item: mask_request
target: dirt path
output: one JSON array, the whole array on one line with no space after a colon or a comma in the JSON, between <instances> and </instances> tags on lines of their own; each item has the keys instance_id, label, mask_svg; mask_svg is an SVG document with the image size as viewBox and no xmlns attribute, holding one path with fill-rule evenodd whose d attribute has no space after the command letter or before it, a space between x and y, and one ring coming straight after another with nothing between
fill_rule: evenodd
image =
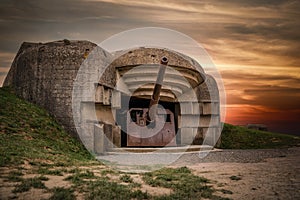
<instances>
[{"instance_id":1,"label":"dirt path","mask_svg":"<svg viewBox=\"0 0 300 200\"><path fill-rule=\"evenodd\" d=\"M243 199L247 200L252 199L280 199L284 200L291 199L300 199L300 148L293 148L286 150L253 150L225 152L231 154L231 157L227 163L223 156L220 163L217 157L222 156L222 152L218 152L205 160L196 160L192 161L190 157L183 158L173 166L177 167L189 161L192 163L188 167L194 170L196 174L203 176L213 181L214 188L228 193L228 189L233 194L221 194L224 196L234 199ZM240 159L234 159L234 157L240 157ZM253 157L249 157L250 154Z\"/></svg>"}]
</instances>

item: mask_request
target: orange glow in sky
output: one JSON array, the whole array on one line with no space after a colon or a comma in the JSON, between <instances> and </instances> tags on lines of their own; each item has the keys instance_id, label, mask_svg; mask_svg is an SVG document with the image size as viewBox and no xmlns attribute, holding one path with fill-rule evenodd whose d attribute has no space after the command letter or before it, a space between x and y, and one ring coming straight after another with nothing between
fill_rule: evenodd
<instances>
[{"instance_id":1,"label":"orange glow in sky","mask_svg":"<svg viewBox=\"0 0 300 200\"><path fill-rule=\"evenodd\" d=\"M300 1L290 0L252 0L228 0L224 1L214 0L195 1L191 0L87 0L68 1L60 0L45 0L41 1L0 1L0 85L1 85L20 46L24 41L45 42L64 39L88 40L98 44L110 36L129 29L145 27L162 27L176 30L189 36L204 46L214 61L223 78L227 96L227 113L226 122L234 124L262 123L267 125L271 131L296 134L300 135L300 43L299 39L300 31Z\"/></svg>"}]
</instances>

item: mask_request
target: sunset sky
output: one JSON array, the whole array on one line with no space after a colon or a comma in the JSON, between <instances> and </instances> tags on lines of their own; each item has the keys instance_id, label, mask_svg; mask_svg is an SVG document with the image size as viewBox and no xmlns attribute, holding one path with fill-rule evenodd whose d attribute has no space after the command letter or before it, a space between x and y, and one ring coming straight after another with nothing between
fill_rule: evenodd
<instances>
[{"instance_id":1,"label":"sunset sky","mask_svg":"<svg viewBox=\"0 0 300 200\"><path fill-rule=\"evenodd\" d=\"M300 1L296 0L203 0L152 0L146 1L128 0L0 0L0 86L8 71L15 54L23 41L44 42L63 39L86 40L99 43L114 34L130 29L150 26L174 29L188 35L203 45L209 53L222 76L225 86L227 97L227 113L226 122L236 124L260 123L265 124L273 131L300 135Z\"/></svg>"}]
</instances>

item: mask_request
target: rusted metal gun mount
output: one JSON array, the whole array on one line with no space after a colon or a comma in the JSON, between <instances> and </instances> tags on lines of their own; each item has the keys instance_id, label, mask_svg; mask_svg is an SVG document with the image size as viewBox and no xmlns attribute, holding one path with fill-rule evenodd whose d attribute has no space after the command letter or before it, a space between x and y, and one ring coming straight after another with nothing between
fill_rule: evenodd
<instances>
[{"instance_id":1,"label":"rusted metal gun mount","mask_svg":"<svg viewBox=\"0 0 300 200\"><path fill-rule=\"evenodd\" d=\"M175 126L174 113L169 109L165 109L161 111L158 107L158 104L160 97L161 90L168 62L168 58L164 56L161 60L155 84L148 108L132 108L128 111L127 118L127 146L176 146Z\"/></svg>"}]
</instances>

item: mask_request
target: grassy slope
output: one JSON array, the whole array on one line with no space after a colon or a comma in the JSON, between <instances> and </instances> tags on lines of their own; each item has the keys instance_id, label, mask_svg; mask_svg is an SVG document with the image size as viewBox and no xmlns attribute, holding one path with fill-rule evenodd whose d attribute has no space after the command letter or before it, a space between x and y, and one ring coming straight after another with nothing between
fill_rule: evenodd
<instances>
[{"instance_id":1,"label":"grassy slope","mask_svg":"<svg viewBox=\"0 0 300 200\"><path fill-rule=\"evenodd\" d=\"M55 165L72 165L76 163L80 163L92 160L92 157L79 142L66 133L56 121L44 110L15 96L8 88L0 88L0 166L20 164L26 160L29 162L40 162L51 163Z\"/></svg>"},{"instance_id":2,"label":"grassy slope","mask_svg":"<svg viewBox=\"0 0 300 200\"><path fill-rule=\"evenodd\" d=\"M1 196L7 199L23 198L25 193L33 199L39 199L41 194L48 195L47 199L55 200L62 199L73 199L77 196L81 198L89 199L93 200L98 199L104 200L115 199L122 199L126 200L137 199L163 200L180 199L199 199L199 196L217 200L228 200L228 198L223 198L214 194L217 191L207 184L208 180L195 175L188 169L184 167L176 169L163 169L154 173L140 174L141 179L145 177L145 184L151 185L159 190L161 188L167 188L171 189L172 193L168 195L158 196L149 194L141 190L141 183L134 181L130 174L124 174L101 167L98 162L94 160L90 153L85 150L81 143L74 139L65 132L46 111L32 104L18 98L7 88L0 88L0 163L1 171L0 175L1 191L6 193ZM68 186L62 186L61 182L57 182L57 177L63 177L58 180L63 179ZM45 184L51 180L57 184L50 187ZM33 187L40 192L35 194L30 191ZM25 168L21 164L27 162L30 167ZM34 176L26 179L25 175ZM185 184L179 184L179 180ZM9 182L9 187L7 187L7 182Z\"/></svg>"},{"instance_id":3,"label":"grassy slope","mask_svg":"<svg viewBox=\"0 0 300 200\"><path fill-rule=\"evenodd\" d=\"M74 139L61 128L51 116L44 110L15 96L8 88L0 88L0 166L15 164L19 164L26 160L30 162L41 162L41 160L58 165L72 165L76 163L82 163L93 160L92 156L85 149L78 141ZM251 130L241 127L225 124L222 135L222 139L221 148L245 149L250 148L278 148L294 146L300 143L299 137L281 134Z\"/></svg>"},{"instance_id":4,"label":"grassy slope","mask_svg":"<svg viewBox=\"0 0 300 200\"><path fill-rule=\"evenodd\" d=\"M216 190L206 184L210 181L192 174L186 167L175 169L162 169L159 171L140 175L146 184L156 187L168 188L173 191L170 195L158 196L153 196L141 191L141 184L134 182L130 174L119 174L119 172L111 171L100 167L98 170L99 165L78 141L74 139L65 132L46 111L32 104L18 98L7 88L0 88L0 166L11 166L7 175L4 174L0 175L0 179L4 179L14 185L12 192L13 197L17 197L31 188L37 188L43 190L43 193L48 193L52 195L49 199L74 199L77 194L83 195L87 199L152 199L156 200L161 199L197 199L201 196L211 199L228 199L213 195ZM222 148L263 148L284 147L298 144L300 140L290 136L250 130L243 128L230 125L225 125L222 137ZM61 187L47 188L44 183L51 177L47 175L58 176L65 176L64 180L71 184L69 188ZM19 166L26 161L34 168L25 169ZM33 178L25 178L24 174L37 174L41 175ZM118 179L111 180L106 173L116 177ZM88 166L90 170L80 167L84 165ZM231 191L220 190L224 194ZM121 184L123 182L127 183L128 185ZM69 169L64 167L69 165Z\"/></svg>"},{"instance_id":5,"label":"grassy slope","mask_svg":"<svg viewBox=\"0 0 300 200\"><path fill-rule=\"evenodd\" d=\"M274 133L262 131L248 129L244 127L234 126L229 124L225 124L222 132L221 139L221 144L220 148L229 149L257 149L262 148L260 149L273 148L283 148L295 146L299 146L300 142L300 138L295 136L284 134Z\"/></svg>"}]
</instances>

